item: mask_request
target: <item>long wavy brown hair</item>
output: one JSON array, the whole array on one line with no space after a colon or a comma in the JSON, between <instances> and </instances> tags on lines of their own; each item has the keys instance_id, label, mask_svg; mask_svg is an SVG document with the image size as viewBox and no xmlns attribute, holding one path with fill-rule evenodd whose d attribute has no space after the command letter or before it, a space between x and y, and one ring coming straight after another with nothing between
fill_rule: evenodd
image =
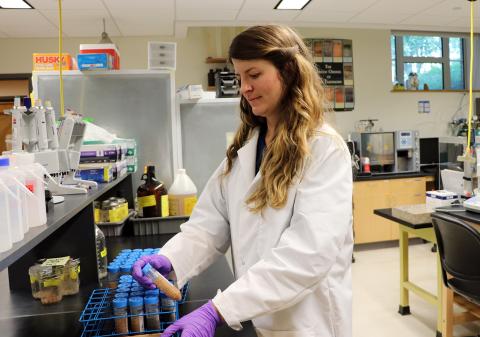
<instances>
[{"instance_id":1,"label":"long wavy brown hair","mask_svg":"<svg viewBox=\"0 0 480 337\"><path fill-rule=\"evenodd\" d=\"M323 123L324 115L324 90L310 52L300 37L289 27L276 25L252 26L234 38L229 49L229 59L247 60L262 59L271 62L279 71L282 82L283 91L279 109L280 118L276 128L274 138L265 150L260 170L262 178L257 187L247 199L246 202L252 212L259 213L268 206L279 209L286 204L289 188L296 178L300 175L309 153L309 140L319 126ZM267 123L265 118L255 116L247 100L242 95L240 103L241 124L236 132L233 142L226 151L227 163L224 175L229 175L238 151L252 135L254 129Z\"/></svg>"}]
</instances>

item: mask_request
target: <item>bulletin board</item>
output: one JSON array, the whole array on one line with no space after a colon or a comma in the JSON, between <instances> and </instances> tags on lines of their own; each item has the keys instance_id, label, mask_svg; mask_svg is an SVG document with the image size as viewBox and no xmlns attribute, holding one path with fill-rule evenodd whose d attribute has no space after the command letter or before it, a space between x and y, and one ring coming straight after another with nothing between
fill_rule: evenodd
<instances>
[{"instance_id":1,"label":"bulletin board","mask_svg":"<svg viewBox=\"0 0 480 337\"><path fill-rule=\"evenodd\" d=\"M355 101L354 90L353 61L353 55L352 40L342 39L305 39L305 43L312 53L314 61L320 75L324 82L326 99L331 102L334 111L353 111Z\"/></svg>"}]
</instances>

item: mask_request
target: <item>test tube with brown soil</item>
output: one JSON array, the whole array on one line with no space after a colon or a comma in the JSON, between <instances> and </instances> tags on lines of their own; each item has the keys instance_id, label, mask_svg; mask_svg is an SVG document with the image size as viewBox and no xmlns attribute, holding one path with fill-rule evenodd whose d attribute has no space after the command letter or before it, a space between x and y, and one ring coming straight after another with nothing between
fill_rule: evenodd
<instances>
[{"instance_id":1,"label":"test tube with brown soil","mask_svg":"<svg viewBox=\"0 0 480 337\"><path fill-rule=\"evenodd\" d=\"M114 319L115 321L115 329L116 333L121 334L127 334L128 332L128 328L127 305L127 298L114 298L113 303L112 301L113 309L113 313L115 317Z\"/></svg>"}]
</instances>

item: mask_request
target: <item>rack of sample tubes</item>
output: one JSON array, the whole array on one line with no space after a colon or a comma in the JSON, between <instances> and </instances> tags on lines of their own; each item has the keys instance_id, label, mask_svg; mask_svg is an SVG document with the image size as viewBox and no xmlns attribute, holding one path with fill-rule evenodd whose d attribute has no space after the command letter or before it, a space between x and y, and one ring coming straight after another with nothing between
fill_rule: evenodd
<instances>
[{"instance_id":1,"label":"rack of sample tubes","mask_svg":"<svg viewBox=\"0 0 480 337\"><path fill-rule=\"evenodd\" d=\"M159 250L149 249L139 250L123 250L108 267L107 288L94 289L80 317L83 328L82 337L120 336L163 332L169 325L179 318L178 305L184 302L188 291L188 284L181 289L182 298L179 302L171 299L157 289L147 290L140 286L130 275L131 269L130 262L143 255L154 254Z\"/></svg>"}]
</instances>

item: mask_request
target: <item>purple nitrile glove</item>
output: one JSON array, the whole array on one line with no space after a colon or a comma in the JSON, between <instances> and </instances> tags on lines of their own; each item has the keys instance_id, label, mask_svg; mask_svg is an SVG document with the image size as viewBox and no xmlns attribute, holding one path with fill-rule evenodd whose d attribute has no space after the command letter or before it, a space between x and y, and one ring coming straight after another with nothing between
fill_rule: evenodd
<instances>
[{"instance_id":1,"label":"purple nitrile glove","mask_svg":"<svg viewBox=\"0 0 480 337\"><path fill-rule=\"evenodd\" d=\"M151 280L147 277L143 275L142 268L148 263L154 268L160 272L163 276L167 276L171 272L173 268L171 263L169 259L163 255L154 254L152 255L146 255L139 258L134 264L132 270L132 275L134 279L138 281L139 284L148 289L155 289L156 287Z\"/></svg>"},{"instance_id":2,"label":"purple nitrile glove","mask_svg":"<svg viewBox=\"0 0 480 337\"><path fill-rule=\"evenodd\" d=\"M162 333L161 337L170 337L175 333L181 331L181 337L214 337L216 328L222 324L222 320L210 299L208 302L199 308L176 321L172 324Z\"/></svg>"}]
</instances>

